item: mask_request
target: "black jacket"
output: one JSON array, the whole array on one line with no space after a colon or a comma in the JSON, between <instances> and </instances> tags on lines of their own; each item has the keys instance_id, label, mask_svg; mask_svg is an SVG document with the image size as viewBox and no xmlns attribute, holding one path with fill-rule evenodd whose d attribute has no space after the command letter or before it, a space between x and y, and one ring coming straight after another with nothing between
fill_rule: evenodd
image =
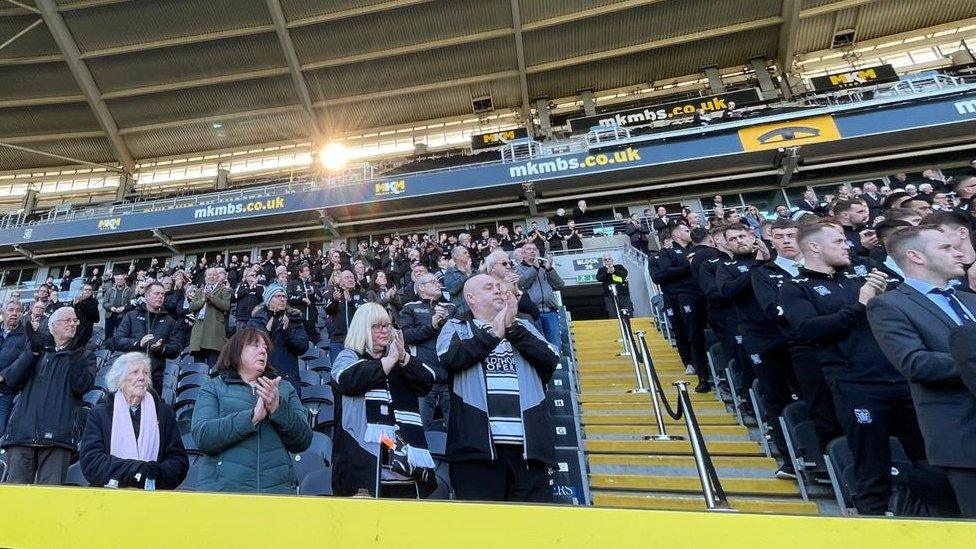
<instances>
[{"instance_id":1,"label":"black jacket","mask_svg":"<svg viewBox=\"0 0 976 549\"><path fill-rule=\"evenodd\" d=\"M165 360L177 358L184 346L177 322L164 310L154 313L150 313L145 304L140 304L137 308L125 314L116 331L109 345L113 350L126 352L133 351L145 352L150 359L153 371L159 372L165 365ZM154 336L146 345L140 345L141 338L150 334ZM160 339L164 343L160 349L151 349Z\"/></svg>"},{"instance_id":2,"label":"black jacket","mask_svg":"<svg viewBox=\"0 0 976 549\"><path fill-rule=\"evenodd\" d=\"M649 266L651 276L653 281L661 287L662 292L668 295L686 294L691 295L700 295L701 293L691 274L691 267L687 256L689 250L676 243L671 247L662 249L656 258L652 257Z\"/></svg>"},{"instance_id":3,"label":"black jacket","mask_svg":"<svg viewBox=\"0 0 976 549\"><path fill-rule=\"evenodd\" d=\"M262 304L264 292L264 286L260 284L256 284L254 288L249 287L246 282L241 282L237 287L235 293L235 298L237 302L237 308L235 314L239 324L249 320L255 308Z\"/></svg>"},{"instance_id":4,"label":"black jacket","mask_svg":"<svg viewBox=\"0 0 976 549\"><path fill-rule=\"evenodd\" d=\"M608 273L608 269L603 265L597 270L596 279L603 285L603 296L612 296L610 286L616 284L619 296L629 296L629 284L627 279L628 271L621 265L615 263L612 275Z\"/></svg>"},{"instance_id":5,"label":"black jacket","mask_svg":"<svg viewBox=\"0 0 976 549\"><path fill-rule=\"evenodd\" d=\"M870 251L862 245L860 235L858 231L852 227L844 226L843 229L847 242L851 249L850 250L851 256L868 257L870 253Z\"/></svg>"},{"instance_id":6,"label":"black jacket","mask_svg":"<svg viewBox=\"0 0 976 549\"><path fill-rule=\"evenodd\" d=\"M99 302L93 297L89 297L74 305L74 309L79 322L75 339L75 346L84 346L90 341L93 331L93 327L100 319Z\"/></svg>"},{"instance_id":7,"label":"black jacket","mask_svg":"<svg viewBox=\"0 0 976 549\"><path fill-rule=\"evenodd\" d=\"M437 300L425 301L417 300L405 304L399 314L399 325L404 337L404 343L408 346L410 353L432 368L435 372L435 383L446 383L448 378L447 371L440 364L436 350L436 342L441 327L434 328L431 323L434 312L434 307L439 304L450 307L450 303Z\"/></svg>"},{"instance_id":8,"label":"black jacket","mask_svg":"<svg viewBox=\"0 0 976 549\"><path fill-rule=\"evenodd\" d=\"M448 419L447 460L453 462L495 459L495 451L490 432L490 424L487 409L486 382L483 362L502 340L476 325L475 321L452 319L442 329L438 337L437 348L441 365L448 371L451 388L451 412ZM526 321L517 320L504 334L515 352L517 363L524 367L525 376L519 375L520 401L524 431L524 457L555 466L555 445L554 430L545 398L545 387L559 362L559 358L538 331Z\"/></svg>"},{"instance_id":9,"label":"black jacket","mask_svg":"<svg viewBox=\"0 0 976 549\"><path fill-rule=\"evenodd\" d=\"M79 459L83 474L90 484L95 487L105 486L112 479L116 480L121 488L130 487L143 488L145 480L136 481L134 477L144 462L139 460L118 458L111 454L111 445L114 403L112 396L90 411L79 450ZM189 464L172 408L165 404L160 405L153 403L156 407L157 423L159 431L159 449L155 462L159 467L159 474L155 479L155 489L175 489L182 483L189 468ZM149 401L148 396L141 405L148 405ZM135 430L136 438L139 431Z\"/></svg>"},{"instance_id":10,"label":"black jacket","mask_svg":"<svg viewBox=\"0 0 976 549\"><path fill-rule=\"evenodd\" d=\"M267 329L267 323L270 317L270 312L264 304L255 308L248 322L248 326L262 330L269 335L273 346L269 351L269 362L283 379L291 382L297 393L300 394L299 357L308 349L309 341L299 310L289 308L276 314L270 334ZM288 329L283 329L283 319L286 314L289 321Z\"/></svg>"},{"instance_id":11,"label":"black jacket","mask_svg":"<svg viewBox=\"0 0 976 549\"><path fill-rule=\"evenodd\" d=\"M780 302L791 332L818 348L820 365L828 382L836 380L870 383L901 384L906 382L904 377L896 370L882 351L871 331L866 316L866 307L857 300L868 270L861 267L856 270L852 269L830 275L802 268L799 276L784 283L780 290Z\"/></svg>"},{"instance_id":12,"label":"black jacket","mask_svg":"<svg viewBox=\"0 0 976 549\"><path fill-rule=\"evenodd\" d=\"M761 353L786 342L780 331L776 316L770 317L757 300L753 283L764 262L749 254L735 256L732 260L723 262L716 272L716 284L721 295L732 304L736 314L738 330L743 336L747 349L750 353ZM761 279L763 274L758 274Z\"/></svg>"},{"instance_id":13,"label":"black jacket","mask_svg":"<svg viewBox=\"0 0 976 549\"><path fill-rule=\"evenodd\" d=\"M94 378L96 361L94 355L84 348L73 348L69 347L58 351L49 347L40 353L26 352L0 374L11 388L21 390L10 417L3 446L25 446L60 447L74 451L80 438L79 414L83 395L91 389Z\"/></svg>"},{"instance_id":14,"label":"black jacket","mask_svg":"<svg viewBox=\"0 0 976 549\"><path fill-rule=\"evenodd\" d=\"M29 353L31 349L31 342L22 321L17 327L4 337L2 343L0 343L0 371L2 371L11 365L25 353ZM17 391L11 387L4 381L0 386L0 393L9 394L16 394Z\"/></svg>"},{"instance_id":15,"label":"black jacket","mask_svg":"<svg viewBox=\"0 0 976 549\"><path fill-rule=\"evenodd\" d=\"M629 237L631 245L639 250L646 251L648 246L650 230L645 226L641 224L636 225L632 222L628 222L623 229L624 233Z\"/></svg>"},{"instance_id":16,"label":"black jacket","mask_svg":"<svg viewBox=\"0 0 976 549\"><path fill-rule=\"evenodd\" d=\"M327 327L330 340L340 342L344 340L350 323L357 309L365 300L363 295L353 290L350 299L346 299L343 292L339 300L333 300L331 292L328 295L328 299L325 306L325 312L328 317Z\"/></svg>"},{"instance_id":17,"label":"black jacket","mask_svg":"<svg viewBox=\"0 0 976 549\"><path fill-rule=\"evenodd\" d=\"M289 282L286 290L287 296L288 304L298 310L303 320L313 324L317 321L318 316L317 305L323 301L317 285L310 280L306 282L299 278ZM304 301L305 297L311 301L311 305L307 305Z\"/></svg>"}]
</instances>

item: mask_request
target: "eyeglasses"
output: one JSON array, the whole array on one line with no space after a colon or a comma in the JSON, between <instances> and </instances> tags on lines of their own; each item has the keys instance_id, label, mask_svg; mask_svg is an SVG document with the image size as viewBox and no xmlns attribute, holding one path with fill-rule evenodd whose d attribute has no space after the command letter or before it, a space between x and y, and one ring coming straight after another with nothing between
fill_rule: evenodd
<instances>
[{"instance_id":1,"label":"eyeglasses","mask_svg":"<svg viewBox=\"0 0 976 549\"><path fill-rule=\"evenodd\" d=\"M372 330L377 331L383 331L390 330L393 326L389 323L382 323L380 324L376 324L372 325Z\"/></svg>"},{"instance_id":2,"label":"eyeglasses","mask_svg":"<svg viewBox=\"0 0 976 549\"><path fill-rule=\"evenodd\" d=\"M58 322L70 324L78 324L81 322L76 318L72 318L74 319L60 319L55 322Z\"/></svg>"},{"instance_id":3,"label":"eyeglasses","mask_svg":"<svg viewBox=\"0 0 976 549\"><path fill-rule=\"evenodd\" d=\"M504 266L511 266L511 262L507 261L502 261L498 263Z\"/></svg>"}]
</instances>

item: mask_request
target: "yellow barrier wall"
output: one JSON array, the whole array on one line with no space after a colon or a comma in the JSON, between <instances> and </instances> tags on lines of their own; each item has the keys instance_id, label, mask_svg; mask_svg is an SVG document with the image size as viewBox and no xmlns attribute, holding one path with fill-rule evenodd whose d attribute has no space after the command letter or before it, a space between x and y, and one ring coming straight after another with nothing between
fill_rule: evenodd
<instances>
[{"instance_id":1,"label":"yellow barrier wall","mask_svg":"<svg viewBox=\"0 0 976 549\"><path fill-rule=\"evenodd\" d=\"M79 548L222 547L279 549L317 547L405 549L424 548L562 548L600 548L723 549L732 547L805 549L882 548L940 549L976 547L976 523L754 515L731 513L671 512L612 509L317 498L203 494L122 490L1 486L0 491L0 546L32 548Z\"/></svg>"}]
</instances>

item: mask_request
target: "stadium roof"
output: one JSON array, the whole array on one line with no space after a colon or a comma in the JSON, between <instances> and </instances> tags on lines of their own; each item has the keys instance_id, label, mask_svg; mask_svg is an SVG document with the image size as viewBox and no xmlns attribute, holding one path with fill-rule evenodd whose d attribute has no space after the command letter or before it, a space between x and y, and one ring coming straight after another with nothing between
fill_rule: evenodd
<instances>
[{"instance_id":1,"label":"stadium roof","mask_svg":"<svg viewBox=\"0 0 976 549\"><path fill-rule=\"evenodd\" d=\"M736 67L757 56L791 63L802 54L830 49L836 31L853 29L858 43L976 17L976 1L957 0L180 0L0 0L0 117L0 142L68 157L133 169L137 163L167 156L291 141L315 142L403 125L472 115L472 100L490 96L495 112L526 114L534 97L566 98L583 89L618 89L698 73L703 66ZM0 172L72 164L60 159L0 146Z\"/></svg>"}]
</instances>

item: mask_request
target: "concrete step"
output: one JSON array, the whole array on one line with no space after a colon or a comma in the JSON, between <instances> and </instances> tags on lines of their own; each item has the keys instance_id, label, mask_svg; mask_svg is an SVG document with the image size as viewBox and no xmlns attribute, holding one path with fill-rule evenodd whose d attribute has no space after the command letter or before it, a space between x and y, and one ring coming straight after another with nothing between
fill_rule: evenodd
<instances>
[{"instance_id":1,"label":"concrete step","mask_svg":"<svg viewBox=\"0 0 976 549\"><path fill-rule=\"evenodd\" d=\"M629 393L625 391L617 389L597 389L585 388L580 395L580 401L584 403L606 403L610 402L625 403L644 403L650 406L651 397L650 393ZM696 393L689 390L689 397L693 403L700 402L708 402L712 403L716 402L713 393ZM677 402L677 390L671 386L663 390L669 401L673 404Z\"/></svg>"},{"instance_id":2,"label":"concrete step","mask_svg":"<svg viewBox=\"0 0 976 549\"><path fill-rule=\"evenodd\" d=\"M638 441L596 440L586 439L584 445L586 453L648 454L663 455L692 455L691 445L687 440L677 441ZM757 443L750 441L706 441L706 446L711 455L740 456L760 456L764 454Z\"/></svg>"},{"instance_id":3,"label":"concrete step","mask_svg":"<svg viewBox=\"0 0 976 549\"><path fill-rule=\"evenodd\" d=\"M595 506L605 507L632 508L655 510L670 510L701 511L706 509L702 496L678 495L665 495L642 493L628 493L598 490L591 492ZM730 498L730 505L736 510L747 513L814 515L820 514L817 504L813 502L804 502L798 499L782 499L737 497L739 498Z\"/></svg>"},{"instance_id":4,"label":"concrete step","mask_svg":"<svg viewBox=\"0 0 976 549\"><path fill-rule=\"evenodd\" d=\"M693 456L671 455L612 454L588 454L587 459L591 467L666 468L682 468L695 469L695 462ZM770 475L774 472L778 465L775 459L762 456L713 456L712 461L717 469L761 469L767 471Z\"/></svg>"},{"instance_id":5,"label":"concrete step","mask_svg":"<svg viewBox=\"0 0 976 549\"><path fill-rule=\"evenodd\" d=\"M651 492L687 493L700 494L702 490L698 476L657 476L613 474L590 474L589 479L591 490L617 490ZM720 481L727 495L782 496L798 496L799 492L796 482L772 478L768 479L754 478L724 478Z\"/></svg>"},{"instance_id":6,"label":"concrete step","mask_svg":"<svg viewBox=\"0 0 976 549\"><path fill-rule=\"evenodd\" d=\"M646 410L650 410L650 404L645 398L639 401L625 402L585 402L581 404L584 411L605 411L626 413L629 412L642 412ZM726 413L726 408L724 403L713 400L703 401L693 402L693 407L696 413L708 413L705 411L712 410L722 413Z\"/></svg>"}]
</instances>

